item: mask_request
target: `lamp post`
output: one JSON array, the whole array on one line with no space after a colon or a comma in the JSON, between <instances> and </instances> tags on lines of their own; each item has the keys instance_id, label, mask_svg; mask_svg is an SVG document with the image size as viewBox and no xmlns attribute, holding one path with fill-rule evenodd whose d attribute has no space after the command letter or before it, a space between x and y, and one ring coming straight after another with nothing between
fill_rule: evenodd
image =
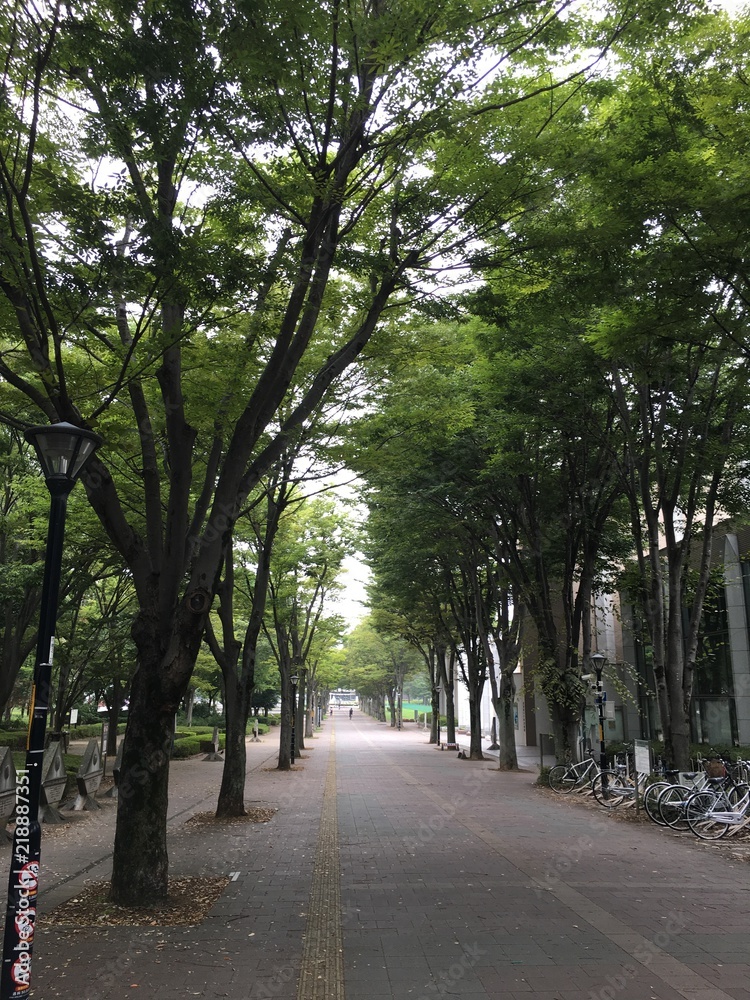
<instances>
[{"instance_id":1,"label":"lamp post","mask_svg":"<svg viewBox=\"0 0 750 1000\"><path fill-rule=\"evenodd\" d=\"M295 673L290 677L292 688L291 723L291 754L290 752L291 763L295 762L295 737L296 715L296 701L297 685L300 677Z\"/></svg>"},{"instance_id":2,"label":"lamp post","mask_svg":"<svg viewBox=\"0 0 750 1000\"><path fill-rule=\"evenodd\" d=\"M598 709L599 737L600 749L600 760L599 762L601 771L605 772L607 767L605 742L604 733L604 704L606 696L603 690L602 677L603 668L606 662L605 656L598 652L590 655L590 661L594 668L596 675L596 702ZM606 774L602 780L606 782Z\"/></svg>"},{"instance_id":3,"label":"lamp post","mask_svg":"<svg viewBox=\"0 0 750 1000\"><path fill-rule=\"evenodd\" d=\"M85 463L101 443L101 439L91 431L62 422L50 426L29 428L24 435L36 450L51 498L42 592L25 767L19 774L16 797L16 821L10 867L0 986L0 1000L21 1000L29 995L31 961L35 926L41 847L39 809L46 726L50 700L51 678L67 500Z\"/></svg>"}]
</instances>

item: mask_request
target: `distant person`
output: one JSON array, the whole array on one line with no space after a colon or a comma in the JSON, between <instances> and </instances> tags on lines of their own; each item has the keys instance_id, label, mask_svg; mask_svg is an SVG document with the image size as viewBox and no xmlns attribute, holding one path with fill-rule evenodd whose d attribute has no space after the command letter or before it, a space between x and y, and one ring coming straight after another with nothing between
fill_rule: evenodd
<instances>
[{"instance_id":1,"label":"distant person","mask_svg":"<svg viewBox=\"0 0 750 1000\"><path fill-rule=\"evenodd\" d=\"M349 718L351 719L353 716L353 708L350 708L349 711Z\"/></svg>"}]
</instances>

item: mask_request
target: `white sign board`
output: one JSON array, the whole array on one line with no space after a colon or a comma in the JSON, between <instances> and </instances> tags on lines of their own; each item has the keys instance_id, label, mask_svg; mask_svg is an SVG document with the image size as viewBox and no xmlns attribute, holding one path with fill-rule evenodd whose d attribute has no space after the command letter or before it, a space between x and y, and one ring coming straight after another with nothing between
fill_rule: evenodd
<instances>
[{"instance_id":1,"label":"white sign board","mask_svg":"<svg viewBox=\"0 0 750 1000\"><path fill-rule=\"evenodd\" d=\"M644 740L634 740L634 747L635 769L638 774L649 774L652 770L651 751L649 742Z\"/></svg>"}]
</instances>

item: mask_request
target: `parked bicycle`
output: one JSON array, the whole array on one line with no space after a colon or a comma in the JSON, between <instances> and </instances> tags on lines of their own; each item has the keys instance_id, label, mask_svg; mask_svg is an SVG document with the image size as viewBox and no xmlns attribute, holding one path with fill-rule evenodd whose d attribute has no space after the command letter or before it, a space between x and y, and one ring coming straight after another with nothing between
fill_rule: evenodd
<instances>
[{"instance_id":1,"label":"parked bicycle","mask_svg":"<svg viewBox=\"0 0 750 1000\"><path fill-rule=\"evenodd\" d=\"M685 805L685 816L688 827L697 837L707 840L716 840L725 836L732 828L744 825L750 814L750 785L737 783L730 785L719 786L720 779L709 779L709 783L717 783L715 788L706 787L690 796Z\"/></svg>"},{"instance_id":2,"label":"parked bicycle","mask_svg":"<svg viewBox=\"0 0 750 1000\"><path fill-rule=\"evenodd\" d=\"M593 751L588 750L588 758L575 763L557 765L551 768L548 778L550 787L558 793L567 793L590 786L594 778L600 773L600 769L593 755Z\"/></svg>"},{"instance_id":3,"label":"parked bicycle","mask_svg":"<svg viewBox=\"0 0 750 1000\"><path fill-rule=\"evenodd\" d=\"M685 804L688 798L700 787L704 787L708 779L706 773L696 772L678 772L679 780L674 782L660 792L655 807L659 824L678 830L686 830Z\"/></svg>"},{"instance_id":4,"label":"parked bicycle","mask_svg":"<svg viewBox=\"0 0 750 1000\"><path fill-rule=\"evenodd\" d=\"M647 783L648 775L631 771L626 763L617 764L611 769L601 772L592 782L593 793L598 802L608 808L616 808L621 805L634 802L637 796L642 802L648 788Z\"/></svg>"},{"instance_id":5,"label":"parked bicycle","mask_svg":"<svg viewBox=\"0 0 750 1000\"><path fill-rule=\"evenodd\" d=\"M745 773L743 767L729 767L713 753L710 757L698 760L703 765L704 771L688 772L666 771L666 780L652 784L647 790L644 797L644 807L648 815L655 823L678 830L688 830L687 802L699 791L703 791L712 799L720 799L726 809L732 809L743 793L734 790L740 786L735 775ZM705 806L709 798L701 800Z\"/></svg>"}]
</instances>

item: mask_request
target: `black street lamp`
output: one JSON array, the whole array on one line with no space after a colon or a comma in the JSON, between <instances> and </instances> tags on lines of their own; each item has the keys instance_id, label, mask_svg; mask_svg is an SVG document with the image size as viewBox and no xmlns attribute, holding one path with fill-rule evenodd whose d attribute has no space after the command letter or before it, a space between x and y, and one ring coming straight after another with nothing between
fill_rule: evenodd
<instances>
[{"instance_id":1,"label":"black street lamp","mask_svg":"<svg viewBox=\"0 0 750 1000\"><path fill-rule=\"evenodd\" d=\"M604 655L598 652L590 655L590 661L596 673L596 702L598 709L600 755L600 771L605 772L607 767L604 731L604 709L605 695L603 689L602 678L602 674L606 659ZM606 775L602 780L606 782Z\"/></svg>"},{"instance_id":2,"label":"black street lamp","mask_svg":"<svg viewBox=\"0 0 750 1000\"><path fill-rule=\"evenodd\" d=\"M50 426L29 428L25 433L26 439L35 447L51 498L47 541L25 768L19 773L16 797L16 820L10 868L0 987L0 1000L20 1000L29 996L31 961L35 926L41 847L41 830L39 819L42 767L50 691L67 500L85 463L102 442L97 434L62 421Z\"/></svg>"},{"instance_id":3,"label":"black street lamp","mask_svg":"<svg viewBox=\"0 0 750 1000\"><path fill-rule=\"evenodd\" d=\"M299 679L298 674L294 674L290 677L292 688L291 725L291 752L290 757L292 765L295 760L295 742L296 710L296 702L297 686Z\"/></svg>"}]
</instances>

